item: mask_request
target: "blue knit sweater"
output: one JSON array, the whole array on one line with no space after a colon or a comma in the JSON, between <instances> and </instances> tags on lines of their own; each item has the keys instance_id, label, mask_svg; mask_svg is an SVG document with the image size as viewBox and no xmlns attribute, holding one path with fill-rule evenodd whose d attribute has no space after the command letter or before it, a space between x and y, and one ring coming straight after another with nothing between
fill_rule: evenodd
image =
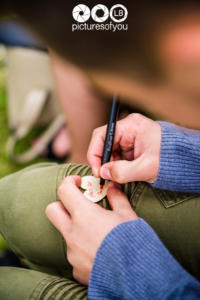
<instances>
[{"instance_id":1,"label":"blue knit sweater","mask_svg":"<svg viewBox=\"0 0 200 300\"><path fill-rule=\"evenodd\" d=\"M151 227L144 220L140 219L123 223L114 228L104 239L97 253L90 278L88 294L89 299L107 300L108 299L128 299L133 300L154 299L182 299L200 299L200 283L184 270L179 264L171 255L159 239ZM200 192L200 157L199 153L200 145L200 132L192 130L185 129L166 122L160 122L162 129L162 134L161 157L160 168L157 180L153 186L163 189L190 192Z\"/></svg>"},{"instance_id":2,"label":"blue knit sweater","mask_svg":"<svg viewBox=\"0 0 200 300\"><path fill-rule=\"evenodd\" d=\"M160 168L157 180L153 186L163 189L178 191L200 193L200 131L187 129L170 123L164 122L159 122L162 128L161 158L160 163Z\"/></svg>"}]
</instances>

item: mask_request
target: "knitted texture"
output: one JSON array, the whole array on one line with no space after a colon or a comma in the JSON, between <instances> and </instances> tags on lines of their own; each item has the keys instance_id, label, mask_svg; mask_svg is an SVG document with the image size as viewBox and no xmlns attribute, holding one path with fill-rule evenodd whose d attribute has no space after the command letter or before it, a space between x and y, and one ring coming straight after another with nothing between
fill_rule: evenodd
<instances>
[{"instance_id":1,"label":"knitted texture","mask_svg":"<svg viewBox=\"0 0 200 300\"><path fill-rule=\"evenodd\" d=\"M142 219L138 218L137 220L123 223L114 228L106 237L102 243L97 253L90 279L88 295L89 299L100 299L104 300L111 299L132 299L136 300L151 299L182 299L200 299L200 284L179 265L166 249L150 226Z\"/></svg>"},{"instance_id":2,"label":"knitted texture","mask_svg":"<svg viewBox=\"0 0 200 300\"><path fill-rule=\"evenodd\" d=\"M185 192L200 193L200 131L188 129L169 123L165 122L159 122L162 128L162 135L161 152L160 167L158 176L156 182L152 186L157 188L170 190L175 191Z\"/></svg>"}]
</instances>

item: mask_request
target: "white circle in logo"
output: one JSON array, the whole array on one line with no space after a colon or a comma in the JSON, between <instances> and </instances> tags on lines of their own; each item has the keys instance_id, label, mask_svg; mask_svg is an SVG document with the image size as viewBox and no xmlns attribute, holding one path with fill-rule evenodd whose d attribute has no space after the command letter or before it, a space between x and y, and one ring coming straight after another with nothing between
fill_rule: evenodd
<instances>
[{"instance_id":1,"label":"white circle in logo","mask_svg":"<svg viewBox=\"0 0 200 300\"><path fill-rule=\"evenodd\" d=\"M75 6L72 12L72 15L74 19L75 20L80 23L86 22L90 17L90 11L89 7L83 4L78 4L80 5Z\"/></svg>"},{"instance_id":2,"label":"white circle in logo","mask_svg":"<svg viewBox=\"0 0 200 300\"><path fill-rule=\"evenodd\" d=\"M110 17L113 21L118 23L122 22L126 20L128 16L128 12L127 8L123 5L119 4L112 6L110 10Z\"/></svg>"},{"instance_id":3,"label":"white circle in logo","mask_svg":"<svg viewBox=\"0 0 200 300\"><path fill-rule=\"evenodd\" d=\"M91 15L94 21L97 22L101 23L106 21L107 20L109 16L109 11L108 9L105 5L99 4L95 6L94 6L91 12Z\"/></svg>"}]
</instances>

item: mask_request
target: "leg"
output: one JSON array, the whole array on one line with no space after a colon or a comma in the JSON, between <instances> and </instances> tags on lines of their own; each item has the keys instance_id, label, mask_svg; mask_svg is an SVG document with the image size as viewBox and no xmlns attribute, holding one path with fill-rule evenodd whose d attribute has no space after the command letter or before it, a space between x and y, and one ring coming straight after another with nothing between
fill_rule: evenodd
<instances>
[{"instance_id":1,"label":"leg","mask_svg":"<svg viewBox=\"0 0 200 300\"><path fill-rule=\"evenodd\" d=\"M90 174L89 167L76 166L72 165L62 165L43 163L34 165L0 180L0 231L9 246L14 252L23 257L25 261L33 270L27 270L12 268L0 268L0 299L10 300L15 294L15 299L18 300L28 299L28 294L30 299L47 299L53 295L55 299L87 299L87 288L75 281L72 277L71 267L66 259L66 253L65 244L61 236L48 220L45 215L45 208L48 203L57 200L56 190L63 179L68 173L70 168L73 173ZM32 271L36 270L41 272Z\"/></svg>"},{"instance_id":2,"label":"leg","mask_svg":"<svg viewBox=\"0 0 200 300\"><path fill-rule=\"evenodd\" d=\"M4 178L0 182L0 232L5 239L9 247L16 253L27 261L33 269L43 271L60 276L70 275L70 267L66 260L64 243L61 237L49 222L45 215L45 208L48 203L56 200L56 183L59 176L62 176L62 168L55 164L50 164L46 163L32 166L14 174Z\"/></svg>"},{"instance_id":3,"label":"leg","mask_svg":"<svg viewBox=\"0 0 200 300\"><path fill-rule=\"evenodd\" d=\"M11 249L20 256L23 257L26 262L32 269L44 272L58 276L63 276L72 279L71 267L66 259L66 246L62 237L49 221L45 214L45 209L48 204L57 200L57 188L61 183L65 176L78 174L79 176L91 175L91 170L89 166L70 164L59 165L51 163L43 163L34 165L4 178L0 180L0 232ZM103 207L109 208L105 198L100 203Z\"/></svg>"},{"instance_id":4,"label":"leg","mask_svg":"<svg viewBox=\"0 0 200 300\"><path fill-rule=\"evenodd\" d=\"M58 200L56 194L57 189L61 182L65 176L77 174L81 176L90 175L92 170L87 166L68 164L64 165L50 164L42 164L34 165L0 180L0 231L10 247L19 255L24 257L32 269L73 280L70 266L66 259L65 253L66 249L65 244L61 236L58 232L51 224L46 217L44 212L48 203ZM200 229L200 221L199 217L200 205L200 195L167 192L154 189L149 185L144 183L129 183L124 186L124 190L130 200L131 204L139 216L145 219L155 230L163 242L180 263L190 272L199 279L200 277L199 263L200 255L200 244L198 236ZM99 204L106 208L109 208L105 197Z\"/></svg>"},{"instance_id":5,"label":"leg","mask_svg":"<svg viewBox=\"0 0 200 300\"><path fill-rule=\"evenodd\" d=\"M83 300L87 299L87 288L75 282L68 279L54 276L36 271L18 268L0 267L0 295L1 299L6 300L13 300L13 298L16 300L28 300L26 299L34 300L38 299L43 300L47 300L51 299L60 300L68 299L75 300Z\"/></svg>"}]
</instances>

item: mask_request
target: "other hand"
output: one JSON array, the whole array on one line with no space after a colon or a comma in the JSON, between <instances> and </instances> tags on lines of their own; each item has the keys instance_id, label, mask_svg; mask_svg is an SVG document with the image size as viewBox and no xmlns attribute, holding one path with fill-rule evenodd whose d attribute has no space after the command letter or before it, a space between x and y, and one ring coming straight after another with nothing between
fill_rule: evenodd
<instances>
[{"instance_id":1,"label":"other hand","mask_svg":"<svg viewBox=\"0 0 200 300\"><path fill-rule=\"evenodd\" d=\"M151 183L155 182L158 174L160 163L161 132L161 126L156 122L139 114L130 114L125 118L117 122L113 147L113 151L111 161L105 164L101 167L101 162L107 126L100 127L94 130L88 151L87 157L95 177L100 177L120 183L125 183L135 181L145 181Z\"/></svg>"},{"instance_id":2,"label":"other hand","mask_svg":"<svg viewBox=\"0 0 200 300\"><path fill-rule=\"evenodd\" d=\"M73 267L73 275L76 280L86 285L88 284L95 256L101 243L107 234L116 226L121 223L132 220L137 219L137 216L131 207L125 194L117 187L112 182L109 186L107 196L112 210L107 210L92 202L87 199L78 188L81 183L81 177L77 176L69 176L62 183L58 190L58 194L61 200L60 201L49 204L46 209L46 213L49 219L60 232L63 236L67 245L67 259Z\"/></svg>"}]
</instances>

